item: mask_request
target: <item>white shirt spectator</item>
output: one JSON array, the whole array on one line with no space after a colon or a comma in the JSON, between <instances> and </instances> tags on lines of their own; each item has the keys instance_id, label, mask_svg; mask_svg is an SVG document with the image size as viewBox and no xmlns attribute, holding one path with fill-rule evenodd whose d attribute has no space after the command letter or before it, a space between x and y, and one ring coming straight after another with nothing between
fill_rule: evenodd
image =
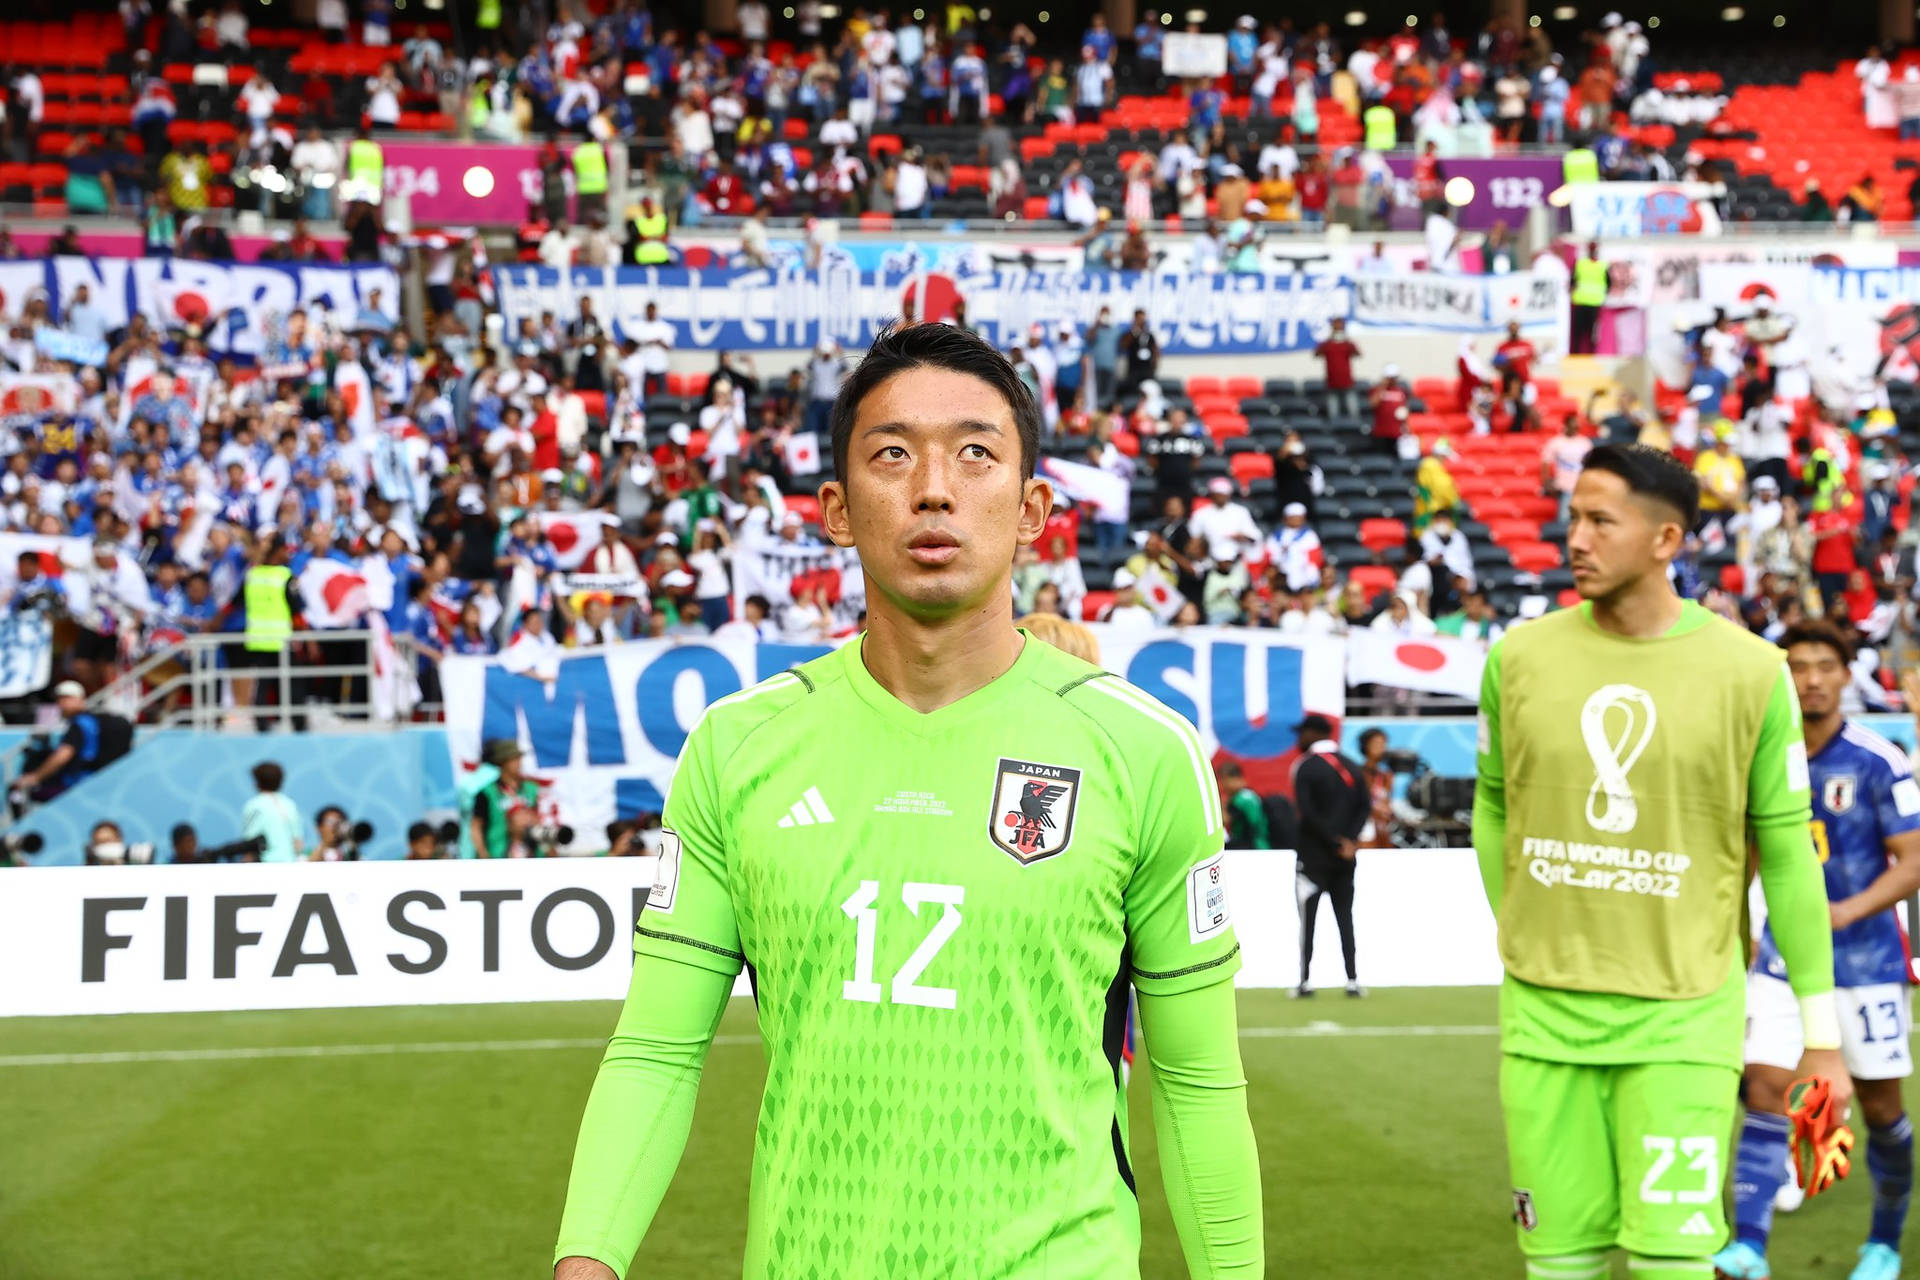
<instances>
[{"instance_id":1,"label":"white shirt spectator","mask_svg":"<svg viewBox=\"0 0 1920 1280\"><path fill-rule=\"evenodd\" d=\"M524 628L501 655L500 662L503 668L512 673L530 675L537 679L550 682L557 680L561 649L555 637L544 631L536 635Z\"/></svg>"},{"instance_id":2,"label":"white shirt spectator","mask_svg":"<svg viewBox=\"0 0 1920 1280\"><path fill-rule=\"evenodd\" d=\"M376 125L387 127L397 127L401 113L399 93L402 87L397 79L389 75L374 76L365 81L369 97L366 110L370 121Z\"/></svg>"},{"instance_id":3,"label":"white shirt spectator","mask_svg":"<svg viewBox=\"0 0 1920 1280\"><path fill-rule=\"evenodd\" d=\"M897 46L897 41L893 32L885 26L876 24L871 27L863 39L863 46L869 61L874 68L882 67L893 60Z\"/></svg>"},{"instance_id":4,"label":"white shirt spectator","mask_svg":"<svg viewBox=\"0 0 1920 1280\"><path fill-rule=\"evenodd\" d=\"M1188 522L1188 533L1203 539L1207 545L1208 557L1223 568L1240 560L1248 548L1260 545L1261 533L1245 505L1217 496L1209 505L1202 506L1194 511Z\"/></svg>"},{"instance_id":5,"label":"white shirt spectator","mask_svg":"<svg viewBox=\"0 0 1920 1280\"><path fill-rule=\"evenodd\" d=\"M821 145L840 149L857 146L859 139L858 127L849 119L835 118L827 121L821 125L819 137Z\"/></svg>"},{"instance_id":6,"label":"white shirt spectator","mask_svg":"<svg viewBox=\"0 0 1920 1280\"><path fill-rule=\"evenodd\" d=\"M641 366L644 372L650 374L662 374L668 371L669 355L674 343L674 331L671 323L663 319L655 319L650 321L643 320L634 328L634 337L640 345Z\"/></svg>"},{"instance_id":7,"label":"white shirt spectator","mask_svg":"<svg viewBox=\"0 0 1920 1280\"><path fill-rule=\"evenodd\" d=\"M904 214L916 211L927 200L928 190L926 171L918 162L904 161L895 168L894 198L897 212Z\"/></svg>"},{"instance_id":8,"label":"white shirt spectator","mask_svg":"<svg viewBox=\"0 0 1920 1280\"><path fill-rule=\"evenodd\" d=\"M1267 543L1267 557L1280 571L1290 591L1311 590L1321 579L1322 543L1316 531L1304 524L1296 528L1283 525L1274 531Z\"/></svg>"},{"instance_id":9,"label":"white shirt spectator","mask_svg":"<svg viewBox=\"0 0 1920 1280\"><path fill-rule=\"evenodd\" d=\"M1183 134L1163 147L1159 155L1158 165L1159 175L1163 183L1171 185L1184 175L1196 172L1204 167L1203 163L1194 148Z\"/></svg>"},{"instance_id":10,"label":"white shirt spectator","mask_svg":"<svg viewBox=\"0 0 1920 1280\"><path fill-rule=\"evenodd\" d=\"M44 114L44 93L41 80L33 71L24 71L15 79L13 87L14 96L22 105L30 123L37 126L42 122Z\"/></svg>"},{"instance_id":11,"label":"white shirt spectator","mask_svg":"<svg viewBox=\"0 0 1920 1280\"><path fill-rule=\"evenodd\" d=\"M714 136L711 118L706 111L691 103L684 103L674 109L673 126L682 146L683 154L690 160L696 161L714 149Z\"/></svg>"},{"instance_id":12,"label":"white shirt spectator","mask_svg":"<svg viewBox=\"0 0 1920 1280\"><path fill-rule=\"evenodd\" d=\"M1259 154L1256 171L1264 175L1274 168L1279 168L1282 178L1291 179L1301 166L1297 152L1290 144L1270 142L1264 146Z\"/></svg>"},{"instance_id":13,"label":"white shirt spectator","mask_svg":"<svg viewBox=\"0 0 1920 1280\"><path fill-rule=\"evenodd\" d=\"M341 154L336 144L323 139L317 140L303 140L295 144L291 151L290 162L295 171L303 176L310 186L315 176L325 174L338 175L342 170Z\"/></svg>"},{"instance_id":14,"label":"white shirt spectator","mask_svg":"<svg viewBox=\"0 0 1920 1280\"><path fill-rule=\"evenodd\" d=\"M766 41L768 37L770 15L767 5L760 0L745 0L737 7L736 14L742 39L749 42Z\"/></svg>"},{"instance_id":15,"label":"white shirt spectator","mask_svg":"<svg viewBox=\"0 0 1920 1280\"><path fill-rule=\"evenodd\" d=\"M1153 612L1136 600L1134 604L1124 605L1117 604L1109 607L1103 621L1114 628L1132 631L1150 631L1157 627L1158 623Z\"/></svg>"},{"instance_id":16,"label":"white shirt spectator","mask_svg":"<svg viewBox=\"0 0 1920 1280\"><path fill-rule=\"evenodd\" d=\"M1259 69L1252 86L1253 98L1271 100L1289 74L1289 61L1283 49L1277 41L1269 41L1259 47L1255 57L1255 65ZM1266 169L1263 161L1261 168Z\"/></svg>"},{"instance_id":17,"label":"white shirt spectator","mask_svg":"<svg viewBox=\"0 0 1920 1280\"><path fill-rule=\"evenodd\" d=\"M1458 527L1436 521L1421 535L1421 548L1423 559L1429 559L1438 554L1447 570L1455 576L1466 579L1470 590L1475 588L1477 580L1471 549L1465 534Z\"/></svg>"},{"instance_id":18,"label":"white shirt spectator","mask_svg":"<svg viewBox=\"0 0 1920 1280\"><path fill-rule=\"evenodd\" d=\"M1375 72L1380 60L1379 55L1363 47L1355 51L1348 60L1347 69L1363 96L1371 96L1375 88Z\"/></svg>"},{"instance_id":19,"label":"white shirt spectator","mask_svg":"<svg viewBox=\"0 0 1920 1280\"><path fill-rule=\"evenodd\" d=\"M1061 186L1061 216L1066 221L1080 227L1091 227L1098 221L1098 210L1093 182L1083 173L1065 179Z\"/></svg>"}]
</instances>

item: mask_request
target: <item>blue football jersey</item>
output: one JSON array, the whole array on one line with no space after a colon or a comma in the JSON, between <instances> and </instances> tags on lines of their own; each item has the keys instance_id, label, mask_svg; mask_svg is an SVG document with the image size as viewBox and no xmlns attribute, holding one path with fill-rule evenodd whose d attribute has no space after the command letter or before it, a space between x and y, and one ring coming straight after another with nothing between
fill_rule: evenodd
<instances>
[{"instance_id":1,"label":"blue football jersey","mask_svg":"<svg viewBox=\"0 0 1920 1280\"><path fill-rule=\"evenodd\" d=\"M1903 750L1863 726L1849 722L1809 761L1812 787L1812 836L1823 867L1829 901L1840 901L1864 891L1889 866L1884 843L1889 837L1920 828L1920 791ZM1835 986L1845 988L1908 981L1907 945L1893 909L1856 922L1834 934ZM1763 934L1757 963L1770 975L1785 979L1786 969L1769 928Z\"/></svg>"}]
</instances>

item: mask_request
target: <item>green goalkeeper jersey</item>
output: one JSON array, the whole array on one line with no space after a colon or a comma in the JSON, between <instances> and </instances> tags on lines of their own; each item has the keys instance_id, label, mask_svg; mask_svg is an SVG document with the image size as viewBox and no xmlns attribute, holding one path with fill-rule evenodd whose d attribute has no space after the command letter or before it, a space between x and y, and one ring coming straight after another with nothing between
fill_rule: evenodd
<instances>
[{"instance_id":1,"label":"green goalkeeper jersey","mask_svg":"<svg viewBox=\"0 0 1920 1280\"><path fill-rule=\"evenodd\" d=\"M1676 625L1659 638L1633 639L1601 630L1585 604L1514 628L1490 652L1483 682L1476 823L1505 821L1494 873L1505 886L1499 912L1500 953L1508 975L1502 994L1502 1042L1505 1052L1557 1061L1599 1063L1686 1061L1740 1068L1744 1025L1743 941L1750 830L1796 828L1804 841L1809 817L1808 771L1797 702L1779 649L1687 602Z\"/></svg>"},{"instance_id":2,"label":"green goalkeeper jersey","mask_svg":"<svg viewBox=\"0 0 1920 1280\"><path fill-rule=\"evenodd\" d=\"M746 1273L804 1280L859 1280L907 1275L1002 1280L1111 1280L1138 1275L1139 1223L1117 1079L1129 986L1166 995L1228 980L1240 963L1221 881L1222 810L1209 763L1193 726L1124 681L1029 637L1015 665L985 688L928 715L912 711L873 680L856 643L712 705L685 745L665 807L660 876L636 932L635 950L731 973L750 967L768 1061L750 1191Z\"/></svg>"}]
</instances>

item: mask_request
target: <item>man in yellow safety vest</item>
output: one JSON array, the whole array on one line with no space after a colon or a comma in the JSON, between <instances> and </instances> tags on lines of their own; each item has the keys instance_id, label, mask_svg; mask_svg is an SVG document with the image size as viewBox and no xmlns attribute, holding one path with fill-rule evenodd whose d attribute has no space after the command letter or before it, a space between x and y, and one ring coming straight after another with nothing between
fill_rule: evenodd
<instances>
[{"instance_id":1,"label":"man in yellow safety vest","mask_svg":"<svg viewBox=\"0 0 1920 1280\"><path fill-rule=\"evenodd\" d=\"M347 198L379 206L384 196L384 154L381 145L371 139L369 126L362 124L347 149Z\"/></svg>"},{"instance_id":2,"label":"man in yellow safety vest","mask_svg":"<svg viewBox=\"0 0 1920 1280\"><path fill-rule=\"evenodd\" d=\"M1589 243L1584 254L1574 263L1572 289L1571 354L1588 355L1595 353L1597 324L1609 290L1608 267L1600 259L1598 241Z\"/></svg>"},{"instance_id":3,"label":"man in yellow safety vest","mask_svg":"<svg viewBox=\"0 0 1920 1280\"><path fill-rule=\"evenodd\" d=\"M574 148L571 154L577 200L577 222L588 225L604 225L607 210L608 166L605 149L597 139L589 137Z\"/></svg>"}]
</instances>

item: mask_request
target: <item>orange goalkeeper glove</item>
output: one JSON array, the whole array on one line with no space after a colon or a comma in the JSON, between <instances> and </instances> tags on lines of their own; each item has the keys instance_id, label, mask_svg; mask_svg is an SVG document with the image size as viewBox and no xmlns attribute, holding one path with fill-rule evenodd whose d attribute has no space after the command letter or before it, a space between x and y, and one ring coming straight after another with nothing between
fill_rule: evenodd
<instances>
[{"instance_id":1,"label":"orange goalkeeper glove","mask_svg":"<svg viewBox=\"0 0 1920 1280\"><path fill-rule=\"evenodd\" d=\"M1830 1188L1850 1172L1854 1136L1834 1107L1828 1082L1819 1076L1795 1081L1788 1093L1787 1113L1792 1125L1791 1146L1798 1183L1808 1197Z\"/></svg>"}]
</instances>

